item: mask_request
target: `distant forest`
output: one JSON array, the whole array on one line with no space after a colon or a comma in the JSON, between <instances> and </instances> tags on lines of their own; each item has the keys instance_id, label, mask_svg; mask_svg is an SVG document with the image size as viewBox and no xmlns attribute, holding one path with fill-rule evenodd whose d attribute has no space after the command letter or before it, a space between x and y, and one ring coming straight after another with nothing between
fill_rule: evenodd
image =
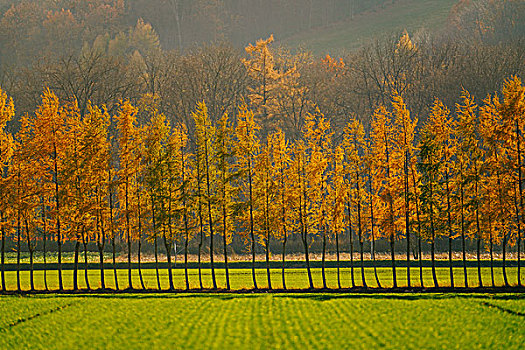
<instances>
[{"instance_id":1,"label":"distant forest","mask_svg":"<svg viewBox=\"0 0 525 350\"><path fill-rule=\"evenodd\" d=\"M104 104L111 110L124 97L136 102L146 93L156 94L160 99L160 111L173 121L187 120L198 100L207 102L212 120L219 118L223 109L231 112L241 99L245 99L252 83L241 61L246 55L243 49L247 44L274 33L275 40L315 27L321 27L388 4L393 5L396 1L333 0L329 1L313 0L222 0L152 0L64 0L58 1L0 0L0 86L16 101L16 116L7 128L13 132L18 130L20 116L33 111L40 102L43 89L48 87L64 100L77 100L84 109L88 101L100 105ZM348 116L355 115L368 127L369 117L378 105L387 103L394 89L402 93L411 109L423 121L434 98L438 97L452 110L463 88L471 92L479 103L489 93L500 90L504 79L512 75L522 76L525 59L524 31L525 3L517 0L489 0L471 1L461 0L451 9L447 25L440 32L408 34L418 49L405 56L395 48L402 32L369 43L341 58L345 68L333 75L327 75L322 68L322 59L307 52L273 45L276 70L285 71L291 66L295 66L306 95L335 125L344 125Z\"/></svg>"}]
</instances>

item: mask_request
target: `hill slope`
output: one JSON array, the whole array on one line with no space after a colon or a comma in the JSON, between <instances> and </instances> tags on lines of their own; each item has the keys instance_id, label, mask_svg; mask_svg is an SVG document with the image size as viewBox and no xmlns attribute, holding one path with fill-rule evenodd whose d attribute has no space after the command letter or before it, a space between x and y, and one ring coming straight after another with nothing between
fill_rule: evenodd
<instances>
[{"instance_id":1,"label":"hill slope","mask_svg":"<svg viewBox=\"0 0 525 350\"><path fill-rule=\"evenodd\" d=\"M321 55L328 53L333 54L354 50L376 38L393 33L398 33L405 29L412 33L422 30L433 31L441 28L445 25L450 10L457 0L399 0L376 10L361 14L348 21L344 21L332 26L301 33L281 41L281 44L291 47L301 47Z\"/></svg>"}]
</instances>

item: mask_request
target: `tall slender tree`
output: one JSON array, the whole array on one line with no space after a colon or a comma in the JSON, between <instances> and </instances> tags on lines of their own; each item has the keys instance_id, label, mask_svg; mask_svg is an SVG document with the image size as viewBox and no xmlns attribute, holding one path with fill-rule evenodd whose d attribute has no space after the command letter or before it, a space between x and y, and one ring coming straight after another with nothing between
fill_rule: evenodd
<instances>
[{"instance_id":1,"label":"tall slender tree","mask_svg":"<svg viewBox=\"0 0 525 350\"><path fill-rule=\"evenodd\" d=\"M245 104L239 108L239 113L237 117L236 135L237 143L238 166L243 172L243 176L246 181L241 188L241 195L244 200L244 205L245 209L243 213L240 217L242 222L248 225L247 230L249 235L249 239L251 243L252 265L252 276L254 288L258 289L255 271L255 258L256 254L255 249L256 245L255 234L254 209L255 200L253 188L254 184L254 170L255 158L259 151L260 147L258 132L259 128L254 119L254 114Z\"/></svg>"},{"instance_id":2,"label":"tall slender tree","mask_svg":"<svg viewBox=\"0 0 525 350\"><path fill-rule=\"evenodd\" d=\"M119 148L119 202L122 209L121 225L124 229L126 237L128 252L127 250L128 264L128 288L133 290L131 254L132 256L132 242L133 238L132 233L133 204L135 200L136 174L138 166L138 159L137 157L138 145L137 124L136 117L138 110L127 100L121 102L117 115L115 117L119 134L118 140Z\"/></svg>"},{"instance_id":3,"label":"tall slender tree","mask_svg":"<svg viewBox=\"0 0 525 350\"><path fill-rule=\"evenodd\" d=\"M8 173L9 165L13 151L13 138L5 129L7 124L13 117L15 113L15 108L12 98L8 98L7 94L0 88L0 223L1 245L1 270L2 290L6 291L5 268L5 247L8 229L9 204L8 197L8 190L9 182Z\"/></svg>"}]
</instances>

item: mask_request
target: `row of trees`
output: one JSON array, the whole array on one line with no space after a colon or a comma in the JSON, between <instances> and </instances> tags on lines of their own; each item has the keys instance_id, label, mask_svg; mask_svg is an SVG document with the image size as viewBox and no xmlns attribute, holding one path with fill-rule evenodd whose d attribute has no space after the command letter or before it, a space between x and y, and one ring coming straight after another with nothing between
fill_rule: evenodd
<instances>
[{"instance_id":1,"label":"row of trees","mask_svg":"<svg viewBox=\"0 0 525 350\"><path fill-rule=\"evenodd\" d=\"M283 286L287 288L284 271L287 239L293 234L301 236L310 288L313 288L309 249L314 241L322 241L322 278L326 289L325 263L328 243L335 243L338 264L340 252L339 238L344 232L355 233L358 240L363 286L367 285L364 269L364 242L385 239L390 243L394 287L398 287L395 242L406 239L406 263L409 268L411 240L416 240L419 250L420 282L422 286L421 241L430 242L434 286L438 286L434 256L436 239L441 236L449 240L450 285L454 286L452 240L461 239L465 283L467 287L466 240L473 240L477 243L478 280L482 287L481 252L487 248L491 258L492 286L494 282L493 253L495 245L502 245L504 283L508 285L505 261L508 245L518 245L518 285L521 272L520 250L524 213L524 196L522 168L525 114L525 88L517 76L507 80L500 94L489 95L480 107L466 90L453 113L437 98L422 128L400 94L394 91L388 104L379 106L371 117L371 127L366 131L359 119L350 117L341 133L334 133L329 121L319 110L306 114L295 135L289 138L272 118L271 85L264 83L250 92L250 105L242 103L232 117L227 112L215 121L210 118L206 104L199 101L188 123L172 124L158 108L160 101L156 95L146 94L135 104L123 99L113 113L90 103L83 109L75 102L61 101L49 88L43 92L41 103L33 115L22 117L20 130L14 135L5 131L6 123L14 116L14 103L4 92L0 92L0 109L2 181L0 188L0 217L2 241L2 286L5 291L5 244L8 239L15 240L18 257L17 282L20 290L20 254L23 244L29 249L31 289L34 289L33 258L38 242L46 257L46 240L51 239L57 242L59 286L62 290L62 246L65 241L75 242L74 289L78 288L78 266L81 244L84 248L86 285L90 288L87 273L87 244L95 241L100 255L101 287L105 288L103 253L107 242L111 242L115 281L118 289L115 247L116 238L127 242L128 284L132 289L132 242L138 242L138 269L141 285L145 289L140 262L142 242L147 239L154 244L157 278L160 282L157 250L159 241L166 246L170 289L174 288L170 248L174 240L184 245L186 287L189 288L188 247L190 241L198 240L199 283L202 289L201 261L204 238L208 236L213 288L217 288L214 261L214 252L222 246L227 286L229 290L228 247L234 235L241 236L252 256L252 273L254 288L258 288L255 276L255 248L259 243L265 250L268 284L270 289L270 243L275 240L282 242ZM246 50L259 53L244 63L252 74L275 73L265 52L267 42L261 41ZM293 77L295 69L291 68L278 79ZM411 285L410 269L406 268L407 282Z\"/></svg>"}]
</instances>

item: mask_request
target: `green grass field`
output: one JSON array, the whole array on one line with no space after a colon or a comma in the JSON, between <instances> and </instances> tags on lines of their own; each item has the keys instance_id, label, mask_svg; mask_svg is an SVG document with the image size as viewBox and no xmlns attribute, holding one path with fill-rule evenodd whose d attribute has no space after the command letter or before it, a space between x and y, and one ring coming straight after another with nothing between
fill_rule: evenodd
<instances>
[{"instance_id":1,"label":"green grass field","mask_svg":"<svg viewBox=\"0 0 525 350\"><path fill-rule=\"evenodd\" d=\"M18 296L0 296L0 347L4 349L85 349L180 349L195 348L218 349L271 349L275 348L294 349L418 349L422 348L443 349L455 348L460 349L490 348L497 349L522 349L525 344L525 300L522 295L510 294L491 295L417 294L215 294L158 294L138 295L111 295L68 296L60 295Z\"/></svg>"},{"instance_id":2,"label":"green grass field","mask_svg":"<svg viewBox=\"0 0 525 350\"><path fill-rule=\"evenodd\" d=\"M380 37L399 33L405 29L412 34L416 33L420 30L425 30L430 32L441 29L445 24L450 10L457 0L398 0L393 4L357 16L352 20L345 21L329 27L303 32L281 42L289 47L301 47L322 55L329 53L333 55L345 50L349 51L354 50Z\"/></svg>"},{"instance_id":3,"label":"green grass field","mask_svg":"<svg viewBox=\"0 0 525 350\"><path fill-rule=\"evenodd\" d=\"M230 276L231 286L233 290L253 288L251 270L246 268L240 269L230 269ZM305 269L286 269L287 288L298 289L308 288L308 277ZM143 277L147 288L153 289L158 288L155 269L142 269ZM393 287L391 268L378 268L378 274L382 287ZM184 269L173 269L173 276L175 289L185 289ZM327 283L329 288L337 288L337 270L333 268L326 269ZM441 286L450 286L448 268L437 268L438 280ZM88 275L91 288L100 288L100 271L90 269ZM52 290L58 289L58 275L56 270L47 272L48 288ZM271 269L272 283L272 288L282 288L282 278L280 269ZM349 268L342 268L340 277L342 288L351 287L351 276ZM16 271L6 271L7 290L16 290ZM72 289L73 283L73 270L63 270L64 289ZM257 269L256 274L259 288L267 288L266 269ZM119 268L118 273L119 286L122 290L128 286L127 270ZM198 269L189 269L190 288L199 288ZM368 287L377 287L374 275L373 268L365 268L365 276ZM212 288L211 273L210 269L202 269L203 288ZM464 286L463 268L454 268L455 286L460 287ZM469 286L474 287L478 285L477 268L468 268ZM397 272L398 287L406 286L406 268L398 267ZM517 285L517 268L508 266L507 271L508 280L511 285ZM29 271L21 271L21 286L23 290L30 290ZM44 289L43 271L35 271L35 289L40 290ZM321 268L313 268L314 287L322 288ZM107 269L105 273L106 288L115 288L113 270ZM216 269L216 277L219 288L226 288L224 269ZM161 287L166 290L169 286L167 269L160 269ZM482 272L482 278L485 286L491 285L490 267L483 267ZM424 285L428 287L433 286L433 282L430 268L424 268ZM413 286L419 286L419 268L411 268L411 278ZM495 286L503 286L502 268L495 268ZM360 269L356 268L354 272L354 278L356 286L362 286ZM140 288L138 270L132 270L134 288ZM79 288L86 288L84 271L79 270ZM525 272L522 268L522 282L525 282Z\"/></svg>"}]
</instances>

